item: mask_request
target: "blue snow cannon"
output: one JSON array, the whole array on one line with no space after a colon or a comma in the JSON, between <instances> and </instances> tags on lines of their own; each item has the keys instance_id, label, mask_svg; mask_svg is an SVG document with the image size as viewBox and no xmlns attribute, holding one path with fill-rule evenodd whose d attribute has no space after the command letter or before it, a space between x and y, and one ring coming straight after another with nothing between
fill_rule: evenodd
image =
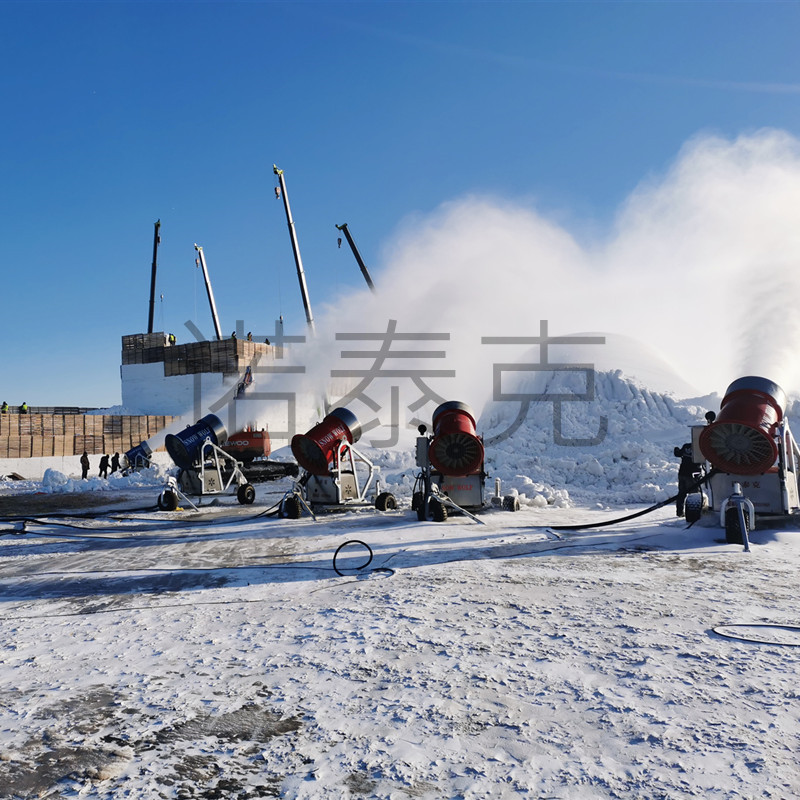
<instances>
[{"instance_id":1,"label":"blue snow cannon","mask_svg":"<svg viewBox=\"0 0 800 800\"><path fill-rule=\"evenodd\" d=\"M168 434L165 439L165 446L168 453L175 464L182 469L190 469L194 464L203 460L203 445L208 438L214 445L218 445L227 439L227 431L220 419L215 414L208 414L193 425L175 434Z\"/></svg>"}]
</instances>

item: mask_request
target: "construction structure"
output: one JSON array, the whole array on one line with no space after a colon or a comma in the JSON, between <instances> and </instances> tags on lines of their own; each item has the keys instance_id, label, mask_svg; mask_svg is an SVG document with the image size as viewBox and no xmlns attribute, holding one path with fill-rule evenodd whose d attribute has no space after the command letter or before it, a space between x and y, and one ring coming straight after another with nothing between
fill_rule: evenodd
<instances>
[{"instance_id":1,"label":"construction structure","mask_svg":"<svg viewBox=\"0 0 800 800\"><path fill-rule=\"evenodd\" d=\"M251 382L257 367L270 365L275 359L276 348L264 342L249 341L243 338L192 342L180 344L170 342L170 337L161 332L122 336L122 362L121 366L122 406L148 415L157 412L181 415L192 410L199 394L221 397L226 393L243 394Z\"/></svg>"}]
</instances>

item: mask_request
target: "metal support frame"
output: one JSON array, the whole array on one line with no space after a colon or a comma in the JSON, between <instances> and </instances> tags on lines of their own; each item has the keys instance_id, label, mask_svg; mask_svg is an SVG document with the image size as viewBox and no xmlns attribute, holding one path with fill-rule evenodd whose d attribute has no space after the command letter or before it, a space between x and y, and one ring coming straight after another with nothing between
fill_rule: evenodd
<instances>
[{"instance_id":1,"label":"metal support frame","mask_svg":"<svg viewBox=\"0 0 800 800\"><path fill-rule=\"evenodd\" d=\"M750 552L750 547L748 529L755 529L755 509L752 501L745 497L739 483L734 483L734 493L722 502L720 508L720 521L722 528L726 527L725 519L727 510L731 507L735 508L737 513L739 524L744 546L744 552ZM748 513L748 519L745 518L745 509Z\"/></svg>"},{"instance_id":2,"label":"metal support frame","mask_svg":"<svg viewBox=\"0 0 800 800\"><path fill-rule=\"evenodd\" d=\"M474 514L453 502L449 497L441 492L437 484L433 483L432 482L430 496L435 497L437 501L444 505L452 508L457 511L466 515L477 523L486 525L486 523Z\"/></svg>"},{"instance_id":3,"label":"metal support frame","mask_svg":"<svg viewBox=\"0 0 800 800\"><path fill-rule=\"evenodd\" d=\"M216 474L221 488L218 492L212 492L208 494L220 494L228 491L232 484L236 482L237 487L248 483L241 469L241 463L212 442L208 437L201 447L199 475L202 489L204 490L205 484L207 450L211 452L209 460L213 462L213 470ZM226 482L223 477L221 465L225 461L229 461L234 465L230 476ZM200 494L207 494L203 490Z\"/></svg>"},{"instance_id":4,"label":"metal support frame","mask_svg":"<svg viewBox=\"0 0 800 800\"><path fill-rule=\"evenodd\" d=\"M362 504L367 502L366 497L375 479L377 488L376 476L380 471L372 461L346 440L340 440L336 449L336 468L326 476L319 476L331 479L336 488L336 501L332 503L318 503L318 505L333 505L344 506ZM306 472L285 495L284 499L292 495L296 495L304 507L315 518L310 503L306 498L308 482L318 476ZM342 498L342 474L352 474L356 489L356 498ZM365 464L369 470L367 478L362 487L356 466L357 462ZM343 471L343 463L350 468L348 472Z\"/></svg>"},{"instance_id":5,"label":"metal support frame","mask_svg":"<svg viewBox=\"0 0 800 800\"><path fill-rule=\"evenodd\" d=\"M174 476L170 476L167 480L167 485L162 492L169 490L175 493L178 497L183 499L188 504L196 511L200 510L179 487L177 480Z\"/></svg>"}]
</instances>

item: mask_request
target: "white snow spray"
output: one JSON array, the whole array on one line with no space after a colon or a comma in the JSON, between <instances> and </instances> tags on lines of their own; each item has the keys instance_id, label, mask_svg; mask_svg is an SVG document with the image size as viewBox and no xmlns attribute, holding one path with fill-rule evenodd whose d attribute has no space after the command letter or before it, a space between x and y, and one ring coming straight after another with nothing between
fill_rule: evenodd
<instances>
[{"instance_id":1,"label":"white snow spray","mask_svg":"<svg viewBox=\"0 0 800 800\"><path fill-rule=\"evenodd\" d=\"M429 419L438 398L463 400L479 411L498 389L497 366L544 355L555 363L570 362L570 346L556 343L544 349L534 341L544 328L551 338L589 331L630 337L660 355L696 394L723 393L728 384L744 374L758 374L778 382L789 392L797 387L796 333L800 332L796 270L800 264L800 142L785 132L766 130L732 140L702 135L688 142L664 174L646 179L623 203L609 232L591 236L577 226L571 231L535 207L496 198L469 196L444 204L430 215L407 218L370 266L378 293L364 289L316 309L317 337L293 350L290 363L303 363L302 390L318 394L326 386L330 403L352 402L351 390L360 391L358 415L380 419L380 425L413 431L417 421ZM598 347L596 360L613 371L616 354ZM261 388L285 383L281 375L261 382Z\"/></svg>"}]
</instances>

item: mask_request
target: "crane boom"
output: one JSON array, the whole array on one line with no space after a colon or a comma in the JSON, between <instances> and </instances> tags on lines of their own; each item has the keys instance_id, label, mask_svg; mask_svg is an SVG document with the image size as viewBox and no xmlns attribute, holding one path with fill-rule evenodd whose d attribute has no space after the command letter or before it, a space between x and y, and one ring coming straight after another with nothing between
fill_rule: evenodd
<instances>
[{"instance_id":1,"label":"crane boom","mask_svg":"<svg viewBox=\"0 0 800 800\"><path fill-rule=\"evenodd\" d=\"M218 316L213 292L208 273L202 246L200 246L195 243L194 247L198 253L198 262L202 269L204 280L206 287L214 326L216 335L218 341L222 341L222 336Z\"/></svg>"},{"instance_id":2,"label":"crane boom","mask_svg":"<svg viewBox=\"0 0 800 800\"><path fill-rule=\"evenodd\" d=\"M371 291L375 293L376 289L369 272L364 262L348 229L347 223L343 223L342 225L336 225L337 229L343 232L350 246L356 260L361 270L367 284Z\"/></svg>"},{"instance_id":3,"label":"crane boom","mask_svg":"<svg viewBox=\"0 0 800 800\"><path fill-rule=\"evenodd\" d=\"M313 333L315 328L312 314L301 256L293 219L292 218L283 170L281 170L275 165L273 165L274 173L278 177L285 210L296 267L301 294L303 304L309 329Z\"/></svg>"},{"instance_id":4,"label":"crane boom","mask_svg":"<svg viewBox=\"0 0 800 800\"><path fill-rule=\"evenodd\" d=\"M153 257L151 271L150 301L149 304L149 317L147 333L153 333L156 284L157 258L158 247L160 243L160 219L155 222L153 253Z\"/></svg>"}]
</instances>

